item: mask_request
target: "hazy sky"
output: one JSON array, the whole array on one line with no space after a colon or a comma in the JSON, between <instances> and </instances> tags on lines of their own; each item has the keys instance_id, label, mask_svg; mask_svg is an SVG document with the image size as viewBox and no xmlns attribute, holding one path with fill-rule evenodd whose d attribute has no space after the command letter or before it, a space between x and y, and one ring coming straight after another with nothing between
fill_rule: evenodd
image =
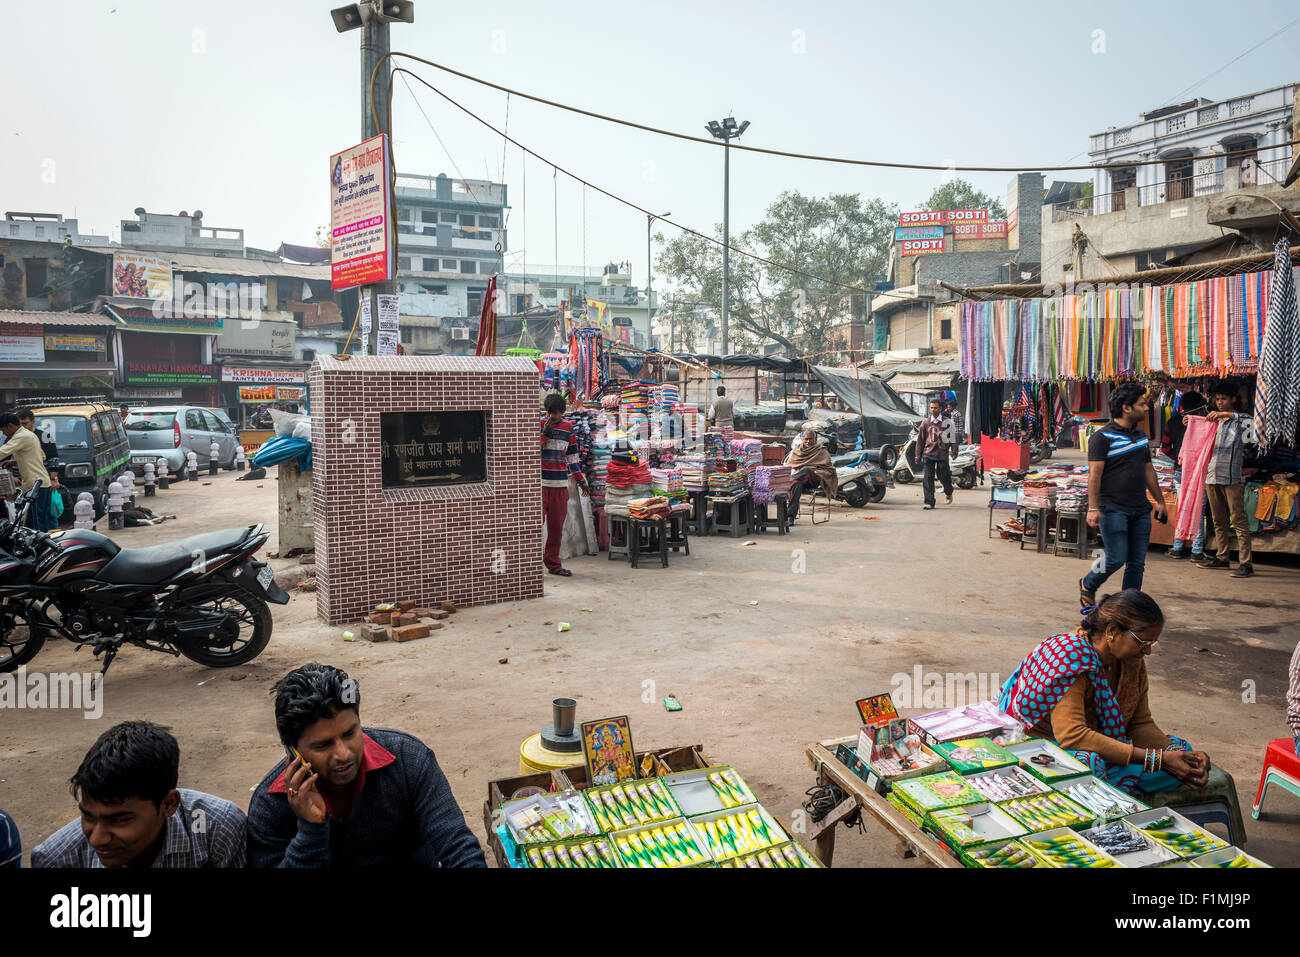
<instances>
[{"instance_id":1,"label":"hazy sky","mask_svg":"<svg viewBox=\"0 0 1300 957\"><path fill-rule=\"evenodd\" d=\"M753 124L741 142L803 152L931 163L1040 166L1085 161L1089 134L1127 123L1176 96L1227 97L1298 80L1296 25L1204 82L1196 83L1300 14L1290 0L1261 0L1239 17L1221 3L1187 2L1170 14L1113 1L1090 6L1031 3L699 2L438 4L416 0L416 24L392 26L392 46L537 95L691 134L730 111ZM61 3L5 3L4 109L0 117L0 188L5 209L77 214L82 230L112 234L137 205L156 212L203 209L207 226L244 228L249 245L273 248L281 241L308 243L327 218L328 155L360 140L359 33L336 34L324 0L66 0ZM623 128L511 98L509 132L534 150L611 191L705 231L721 220L722 151ZM631 260L636 283L645 277L645 217L604 197L582 188L511 146L504 157L511 201L509 246L528 267ZM400 171L496 179L502 171L502 140L426 89L396 80L395 148ZM733 153L732 229L753 223L781 190L858 192L915 208L940 181L937 172L872 170ZM499 127L507 115L504 95L416 64L427 79ZM979 187L1002 198L1010 174L970 176ZM415 102L419 100L446 148L435 137Z\"/></svg>"}]
</instances>

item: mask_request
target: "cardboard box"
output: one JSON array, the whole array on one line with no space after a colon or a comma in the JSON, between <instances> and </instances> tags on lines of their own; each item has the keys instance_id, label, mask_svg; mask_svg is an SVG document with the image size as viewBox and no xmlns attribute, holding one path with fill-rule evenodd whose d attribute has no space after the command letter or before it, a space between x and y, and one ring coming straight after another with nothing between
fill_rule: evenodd
<instances>
[{"instance_id":1,"label":"cardboard box","mask_svg":"<svg viewBox=\"0 0 1300 957\"><path fill-rule=\"evenodd\" d=\"M1236 848L1230 846L1200 856L1191 860L1192 866L1199 868L1268 868L1272 866Z\"/></svg>"},{"instance_id":2,"label":"cardboard box","mask_svg":"<svg viewBox=\"0 0 1300 957\"><path fill-rule=\"evenodd\" d=\"M1018 766L1008 766L988 772L966 775L966 781L986 799L995 803L1027 795L1047 792L1051 788L1045 783L1040 781Z\"/></svg>"},{"instance_id":3,"label":"cardboard box","mask_svg":"<svg viewBox=\"0 0 1300 957\"><path fill-rule=\"evenodd\" d=\"M658 779L666 785L682 815L689 817L756 803L757 799L739 774L732 767L715 767L672 773ZM724 796L710 779L724 774L739 784L739 791L744 800L735 800L730 790Z\"/></svg>"},{"instance_id":4,"label":"cardboard box","mask_svg":"<svg viewBox=\"0 0 1300 957\"><path fill-rule=\"evenodd\" d=\"M620 868L625 866L609 838L602 836L594 839L525 845L521 850L525 867L536 869L577 869Z\"/></svg>"},{"instance_id":5,"label":"cardboard box","mask_svg":"<svg viewBox=\"0 0 1300 957\"><path fill-rule=\"evenodd\" d=\"M618 784L586 788L581 794L601 831L607 833L624 828L657 823L682 816L681 810L677 805L670 791L659 778L624 781Z\"/></svg>"},{"instance_id":6,"label":"cardboard box","mask_svg":"<svg viewBox=\"0 0 1300 957\"><path fill-rule=\"evenodd\" d=\"M984 801L981 795L966 782L964 778L952 770L901 781L896 784L891 791L923 817L934 809L980 803Z\"/></svg>"},{"instance_id":7,"label":"cardboard box","mask_svg":"<svg viewBox=\"0 0 1300 957\"><path fill-rule=\"evenodd\" d=\"M1094 823L1094 816L1085 808L1058 792L1043 794L1001 802L1000 807L1030 829L1044 829L1044 819L1059 827L1078 829Z\"/></svg>"},{"instance_id":8,"label":"cardboard box","mask_svg":"<svg viewBox=\"0 0 1300 957\"><path fill-rule=\"evenodd\" d=\"M744 868L821 868L820 864L798 844L792 841L762 851L738 856L718 862L717 867Z\"/></svg>"},{"instance_id":9,"label":"cardboard box","mask_svg":"<svg viewBox=\"0 0 1300 957\"><path fill-rule=\"evenodd\" d=\"M1028 833L1028 829L993 803L983 803L934 810L929 813L930 826L950 848L959 852L965 848L1017 838Z\"/></svg>"},{"instance_id":10,"label":"cardboard box","mask_svg":"<svg viewBox=\"0 0 1300 957\"><path fill-rule=\"evenodd\" d=\"M625 867L638 868L668 868L709 864L711 860L707 841L698 830L684 818L612 832L609 836ZM661 841L658 834L665 835Z\"/></svg>"},{"instance_id":11,"label":"cardboard box","mask_svg":"<svg viewBox=\"0 0 1300 957\"><path fill-rule=\"evenodd\" d=\"M923 816L919 814L894 791L890 791L885 797L886 801L897 810L908 820L918 828L924 829L927 825Z\"/></svg>"},{"instance_id":12,"label":"cardboard box","mask_svg":"<svg viewBox=\"0 0 1300 957\"><path fill-rule=\"evenodd\" d=\"M932 747L941 743L982 736L995 737L1004 732L1019 729L1020 725L1015 719L999 710L994 702L980 702L970 705L947 709L909 718L909 728L920 734L924 742Z\"/></svg>"},{"instance_id":13,"label":"cardboard box","mask_svg":"<svg viewBox=\"0 0 1300 957\"><path fill-rule=\"evenodd\" d=\"M521 846L567 840L580 836L594 836L602 833L581 795L574 791L557 794L540 794L505 802L501 807L501 815L514 841ZM570 827L574 833L564 833L556 828ZM553 823L548 827L547 820L553 816Z\"/></svg>"},{"instance_id":14,"label":"cardboard box","mask_svg":"<svg viewBox=\"0 0 1300 957\"><path fill-rule=\"evenodd\" d=\"M1089 768L1051 742L1043 739L1030 739L1018 744L1005 746L1005 750L1016 757L1020 766L1041 780L1049 782L1089 774ZM1032 758L1041 754L1049 755L1053 759L1053 763L1046 765L1035 762Z\"/></svg>"},{"instance_id":15,"label":"cardboard box","mask_svg":"<svg viewBox=\"0 0 1300 957\"><path fill-rule=\"evenodd\" d=\"M908 733L907 720L898 718L862 727L855 755L869 767L876 780L867 782L882 795L894 782L937 772L946 768L944 761L923 743L919 735Z\"/></svg>"},{"instance_id":16,"label":"cardboard box","mask_svg":"<svg viewBox=\"0 0 1300 957\"><path fill-rule=\"evenodd\" d=\"M973 868L1024 869L1048 866L1018 840L1007 840L969 848L959 855L964 866ZM1010 860L999 860L996 855L1008 848L1015 856Z\"/></svg>"},{"instance_id":17,"label":"cardboard box","mask_svg":"<svg viewBox=\"0 0 1300 957\"><path fill-rule=\"evenodd\" d=\"M966 775L1008 766L1015 766L1019 760L986 737L975 737L949 742L945 742L934 745L934 752L944 759L958 773Z\"/></svg>"}]
</instances>

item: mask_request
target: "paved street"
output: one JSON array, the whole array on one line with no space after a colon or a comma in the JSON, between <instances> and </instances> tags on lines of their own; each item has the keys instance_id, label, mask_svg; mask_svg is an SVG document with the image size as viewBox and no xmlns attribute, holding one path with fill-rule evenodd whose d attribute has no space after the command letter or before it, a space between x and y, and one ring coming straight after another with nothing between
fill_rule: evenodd
<instances>
[{"instance_id":1,"label":"paved street","mask_svg":"<svg viewBox=\"0 0 1300 957\"><path fill-rule=\"evenodd\" d=\"M546 596L537 601L462 610L429 638L401 645L350 643L315 619L315 596L296 593L288 606L274 607L275 633L263 656L232 674L128 647L110 669L101 720L84 720L80 713L11 711L0 724L0 804L20 822L27 851L76 813L65 782L94 738L115 722L140 717L170 726L182 745L181 784L247 803L249 789L280 756L271 715L270 685L293 666L312 660L338 664L360 680L363 721L416 733L435 750L471 826L482 840L482 809L488 780L516 773L519 744L550 721L550 699L564 694L578 698L578 719L629 713L638 749L700 743L714 759L736 764L766 806L789 821L814 780L802 750L812 740L856 733L855 699L891 689L896 673L1008 675L1037 640L1077 624L1075 584L1084 562L1018 551L1014 543L986 538L986 491L957 492L954 506L921 511L919 485L891 489L882 505L858 511L837 507L829 524L811 528L803 517L793 536L695 540L690 557L673 558L669 569L607 561L605 555L569 561L573 579L546 578ZM1187 738L1235 777L1247 819L1250 851L1276 865L1300 866L1300 804L1279 791L1264 822L1248 815L1265 743L1284 734L1286 665L1295 641L1293 598L1300 573L1294 560L1259 561L1255 579L1241 582L1152 555L1145 585L1167 612L1168 626L1150 663L1153 713L1163 729ZM174 523L119 532L122 545L138 546L256 520L275 530L275 469L264 482L235 481L236 472L176 485L147 504L180 517ZM902 865L882 830L869 822L864 836L840 832L837 865ZM46 647L31 666L42 671L90 669L90 655L57 643ZM659 700L668 693L682 700L682 712L666 714ZM1254 682L1255 703L1242 703L1244 682Z\"/></svg>"}]
</instances>

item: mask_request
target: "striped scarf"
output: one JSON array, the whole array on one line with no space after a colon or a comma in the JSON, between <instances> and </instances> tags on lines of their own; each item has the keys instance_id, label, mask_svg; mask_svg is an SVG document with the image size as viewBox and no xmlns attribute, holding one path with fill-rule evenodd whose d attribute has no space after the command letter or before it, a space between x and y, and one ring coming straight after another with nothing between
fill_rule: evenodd
<instances>
[{"instance_id":1,"label":"striped scarf","mask_svg":"<svg viewBox=\"0 0 1300 957\"><path fill-rule=\"evenodd\" d=\"M1287 240L1283 237L1277 245L1258 373L1256 381L1255 412L1256 437L1261 446L1268 447L1278 444L1290 446L1295 440L1297 418L1300 413L1300 331L1300 318L1297 314L1296 289Z\"/></svg>"}]
</instances>

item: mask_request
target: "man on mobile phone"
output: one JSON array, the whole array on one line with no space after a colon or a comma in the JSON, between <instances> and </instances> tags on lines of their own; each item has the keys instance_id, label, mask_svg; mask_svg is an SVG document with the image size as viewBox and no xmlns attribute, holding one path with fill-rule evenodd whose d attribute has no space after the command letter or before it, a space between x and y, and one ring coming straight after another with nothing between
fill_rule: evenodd
<instances>
[{"instance_id":1,"label":"man on mobile phone","mask_svg":"<svg viewBox=\"0 0 1300 957\"><path fill-rule=\"evenodd\" d=\"M411 735L388 729L362 727L359 715L359 688L341 669L313 662L291 671L274 686L276 727L287 755L259 783L249 804L248 859L249 867L486 867L483 851L469 828L432 751Z\"/></svg>"},{"instance_id":2,"label":"man on mobile phone","mask_svg":"<svg viewBox=\"0 0 1300 957\"><path fill-rule=\"evenodd\" d=\"M54 868L239 868L245 866L245 816L232 802L202 792L178 788L179 744L166 728L144 721L129 721L109 729L96 741L69 782L81 812L80 817L61 828L32 850L31 866Z\"/></svg>"},{"instance_id":3,"label":"man on mobile phone","mask_svg":"<svg viewBox=\"0 0 1300 957\"><path fill-rule=\"evenodd\" d=\"M1096 591L1119 567L1124 566L1123 589L1141 589L1152 523L1152 508L1147 498L1148 492L1156 503L1154 517L1163 523L1169 519L1151 457L1149 436L1142 428L1148 416L1149 402L1145 386L1131 381L1119 385L1110 393L1109 406L1112 420L1089 440L1089 496L1088 527L1100 528L1105 554L1079 583L1081 607L1096 606Z\"/></svg>"}]
</instances>

